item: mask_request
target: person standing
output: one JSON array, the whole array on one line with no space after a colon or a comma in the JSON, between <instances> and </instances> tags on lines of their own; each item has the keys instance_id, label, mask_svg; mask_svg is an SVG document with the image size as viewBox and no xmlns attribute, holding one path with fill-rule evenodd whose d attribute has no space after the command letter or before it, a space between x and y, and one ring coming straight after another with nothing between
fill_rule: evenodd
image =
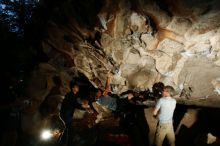
<instances>
[{"instance_id":1,"label":"person standing","mask_svg":"<svg viewBox=\"0 0 220 146\"><path fill-rule=\"evenodd\" d=\"M72 141L71 138L73 134L73 130L72 126L73 120L73 115L76 108L81 108L81 105L77 101L79 98L79 94L78 96L79 90L79 85L75 83L73 84L71 84L70 87L71 91L68 93L66 95L63 101L61 106L60 115L65 124L66 127L63 134L61 138L61 143L67 144L67 146L68 146L72 145Z\"/></svg>"},{"instance_id":2,"label":"person standing","mask_svg":"<svg viewBox=\"0 0 220 146\"><path fill-rule=\"evenodd\" d=\"M175 146L175 135L173 127L173 114L176 107L176 100L173 98L172 97L174 93L174 88L171 86L165 86L162 93L162 98L159 99L154 110L153 115L158 118L158 122L156 131L155 144L157 146L162 146L162 145L165 138L166 136L170 145L171 146Z\"/></svg>"}]
</instances>

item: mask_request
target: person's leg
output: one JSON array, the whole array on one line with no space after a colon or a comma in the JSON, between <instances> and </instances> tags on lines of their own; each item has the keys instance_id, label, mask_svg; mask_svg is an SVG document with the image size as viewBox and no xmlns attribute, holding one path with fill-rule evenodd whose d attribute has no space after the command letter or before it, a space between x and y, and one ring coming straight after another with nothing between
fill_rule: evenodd
<instances>
[{"instance_id":1,"label":"person's leg","mask_svg":"<svg viewBox=\"0 0 220 146\"><path fill-rule=\"evenodd\" d=\"M68 131L67 142L67 146L73 146L74 145L73 141L74 133L74 129L72 124L71 123L68 127Z\"/></svg>"},{"instance_id":2,"label":"person's leg","mask_svg":"<svg viewBox=\"0 0 220 146\"><path fill-rule=\"evenodd\" d=\"M69 141L70 134L71 122L66 122L65 125L66 126L62 135L61 134L60 143L62 145L67 145Z\"/></svg>"},{"instance_id":3,"label":"person's leg","mask_svg":"<svg viewBox=\"0 0 220 146\"><path fill-rule=\"evenodd\" d=\"M171 122L168 126L167 124L167 138L170 145L171 146L175 146L175 135L172 123Z\"/></svg>"},{"instance_id":4,"label":"person's leg","mask_svg":"<svg viewBox=\"0 0 220 146\"><path fill-rule=\"evenodd\" d=\"M101 105L96 103L97 102L93 102L92 104L95 110L96 110L98 114L104 112L105 112Z\"/></svg>"},{"instance_id":5,"label":"person's leg","mask_svg":"<svg viewBox=\"0 0 220 146\"><path fill-rule=\"evenodd\" d=\"M156 131L155 144L157 146L162 146L164 139L166 135L166 125L164 124L158 124L157 127Z\"/></svg>"},{"instance_id":6,"label":"person's leg","mask_svg":"<svg viewBox=\"0 0 220 146\"><path fill-rule=\"evenodd\" d=\"M108 108L103 106L102 109L103 107L104 112L102 113L103 115L102 114L103 118L105 118L111 116L112 112L113 111Z\"/></svg>"},{"instance_id":7,"label":"person's leg","mask_svg":"<svg viewBox=\"0 0 220 146\"><path fill-rule=\"evenodd\" d=\"M92 103L92 104L95 110L97 111L98 115L96 117L95 123L98 123L103 120L103 113L105 112L102 106L98 104L95 102Z\"/></svg>"}]
</instances>

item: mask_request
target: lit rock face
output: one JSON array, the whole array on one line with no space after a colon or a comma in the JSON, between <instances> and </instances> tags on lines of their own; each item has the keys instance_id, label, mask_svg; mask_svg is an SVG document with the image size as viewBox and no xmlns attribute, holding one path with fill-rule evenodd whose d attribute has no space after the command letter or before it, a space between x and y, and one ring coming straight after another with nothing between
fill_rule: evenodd
<instances>
[{"instance_id":1,"label":"lit rock face","mask_svg":"<svg viewBox=\"0 0 220 146\"><path fill-rule=\"evenodd\" d=\"M61 72L65 72L71 76L75 76L77 72L83 73L96 88L105 86L106 76L109 71L114 73L112 84L113 92L120 93L129 89L138 89L143 90L147 88L151 88L154 83L161 81L168 85L174 86L180 96L191 98L196 97L206 97L220 94L220 2L217 0L189 0L185 1L181 0L150 1L142 0L128 1L124 0L116 1L107 0L95 3L94 1L82 2L75 2L74 0L65 3L61 6L60 11L65 10L61 15L66 18L61 23L51 20L48 27L48 37L42 41L43 49L50 59L48 63ZM101 8L93 7L100 4ZM78 6L80 11L74 11ZM82 15L81 11L86 11Z\"/></svg>"}]
</instances>

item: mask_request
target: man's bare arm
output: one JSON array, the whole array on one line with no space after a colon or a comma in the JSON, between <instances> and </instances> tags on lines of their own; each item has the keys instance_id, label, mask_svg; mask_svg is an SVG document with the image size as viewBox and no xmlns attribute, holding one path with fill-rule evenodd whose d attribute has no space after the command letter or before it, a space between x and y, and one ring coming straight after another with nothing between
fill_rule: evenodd
<instances>
[{"instance_id":1,"label":"man's bare arm","mask_svg":"<svg viewBox=\"0 0 220 146\"><path fill-rule=\"evenodd\" d=\"M157 108L155 108L153 112L153 116L156 116L158 113L159 109Z\"/></svg>"},{"instance_id":2,"label":"man's bare arm","mask_svg":"<svg viewBox=\"0 0 220 146\"><path fill-rule=\"evenodd\" d=\"M104 92L103 93L104 96L107 96L110 91L110 84L112 76L109 74L108 74L106 83Z\"/></svg>"}]
</instances>

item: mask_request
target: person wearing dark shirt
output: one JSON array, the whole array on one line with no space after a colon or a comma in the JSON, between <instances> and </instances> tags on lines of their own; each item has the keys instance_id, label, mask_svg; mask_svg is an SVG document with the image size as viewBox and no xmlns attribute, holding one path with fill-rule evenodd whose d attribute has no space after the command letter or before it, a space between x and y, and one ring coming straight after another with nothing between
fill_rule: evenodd
<instances>
[{"instance_id":1,"label":"person wearing dark shirt","mask_svg":"<svg viewBox=\"0 0 220 146\"><path fill-rule=\"evenodd\" d=\"M64 122L65 122L66 128L61 138L61 143L67 144L67 146L72 145L72 142L70 137L72 137L73 131L72 125L73 119L73 115L76 108L82 108L79 102L78 103L79 98L79 94L78 96L79 90L79 85L75 83L75 84L70 85L71 92L67 93L63 101L61 106L60 115Z\"/></svg>"}]
</instances>

